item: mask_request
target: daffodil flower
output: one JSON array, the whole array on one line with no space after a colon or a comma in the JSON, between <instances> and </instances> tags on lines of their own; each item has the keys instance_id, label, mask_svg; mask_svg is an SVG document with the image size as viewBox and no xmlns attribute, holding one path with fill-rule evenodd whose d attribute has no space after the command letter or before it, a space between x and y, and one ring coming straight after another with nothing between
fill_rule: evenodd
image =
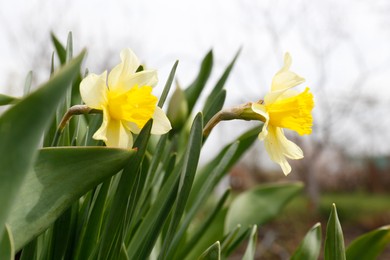
<instances>
[{"instance_id":1,"label":"daffodil flower","mask_svg":"<svg viewBox=\"0 0 390 260\"><path fill-rule=\"evenodd\" d=\"M92 73L82 80L80 87L80 91L82 99L88 107L103 111L103 120L102 124L92 137L97 140L103 140L107 146L114 147L131 148L133 144L133 138L132 133L138 134L149 119L153 118L152 134L160 135L168 132L171 128L171 124L162 109L157 106L157 98L152 93L152 88L158 83L157 72L154 70L146 70L139 72L135 72L141 64L135 54L129 49L124 49L120 55L122 62L112 69L107 78L107 70L100 75L92 74Z\"/></svg>"},{"instance_id":2,"label":"daffodil flower","mask_svg":"<svg viewBox=\"0 0 390 260\"><path fill-rule=\"evenodd\" d=\"M286 138L284 134L283 128L289 129L295 131L300 135L310 134L312 130L313 120L311 112L314 106L313 96L308 87L301 93L290 89L304 82L304 79L293 72L289 70L292 62L291 56L286 52L284 60L284 65L280 71L276 73L272 81L271 90L265 97L263 102L252 103L251 107L252 111L264 118L264 125L258 139L264 140L266 150L272 160L280 165L285 175L291 173L291 167L286 158L293 159L299 159L303 158L303 152L297 145Z\"/></svg>"}]
</instances>

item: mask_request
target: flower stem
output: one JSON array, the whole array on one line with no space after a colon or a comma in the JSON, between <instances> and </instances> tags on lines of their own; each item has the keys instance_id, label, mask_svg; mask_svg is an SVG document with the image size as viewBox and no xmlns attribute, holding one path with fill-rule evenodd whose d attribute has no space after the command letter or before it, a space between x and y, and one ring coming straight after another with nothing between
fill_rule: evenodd
<instances>
[{"instance_id":1,"label":"flower stem","mask_svg":"<svg viewBox=\"0 0 390 260\"><path fill-rule=\"evenodd\" d=\"M69 121L74 115L102 113L102 111L100 110L94 109L89 107L85 105L75 105L71 107L70 107L62 119L56 130L52 144L52 148L58 145L59 139L66 125Z\"/></svg>"},{"instance_id":2,"label":"flower stem","mask_svg":"<svg viewBox=\"0 0 390 260\"><path fill-rule=\"evenodd\" d=\"M230 108L224 109L223 109L218 112L210 119L206 125L203 130L203 137L207 137L215 126L221 121L225 121L237 119L249 121L250 120L254 120L261 121L265 122L265 118L260 115L256 113L251 109L252 103L247 103L242 105Z\"/></svg>"}]
</instances>

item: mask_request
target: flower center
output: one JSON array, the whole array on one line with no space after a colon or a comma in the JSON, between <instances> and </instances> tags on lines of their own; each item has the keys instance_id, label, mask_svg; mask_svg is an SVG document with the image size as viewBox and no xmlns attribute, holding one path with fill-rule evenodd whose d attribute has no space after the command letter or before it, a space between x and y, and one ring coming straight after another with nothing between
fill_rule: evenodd
<instances>
[{"instance_id":1,"label":"flower center","mask_svg":"<svg viewBox=\"0 0 390 260\"><path fill-rule=\"evenodd\" d=\"M146 123L153 115L156 107L157 102L157 98L151 93L153 89L149 86L143 86L141 87L135 86L126 92L122 93L118 93L114 91L108 91L108 107L109 113L111 117L117 120L122 120L135 123L141 129Z\"/></svg>"},{"instance_id":2,"label":"flower center","mask_svg":"<svg viewBox=\"0 0 390 260\"><path fill-rule=\"evenodd\" d=\"M291 130L295 131L301 135L310 134L312 130L313 120L311 112L314 106L313 94L309 92L309 88L306 88L305 91L295 96L285 98L277 100L273 103L266 105L266 109L269 114L270 119L269 124L275 126L283 128L287 128Z\"/></svg>"}]
</instances>

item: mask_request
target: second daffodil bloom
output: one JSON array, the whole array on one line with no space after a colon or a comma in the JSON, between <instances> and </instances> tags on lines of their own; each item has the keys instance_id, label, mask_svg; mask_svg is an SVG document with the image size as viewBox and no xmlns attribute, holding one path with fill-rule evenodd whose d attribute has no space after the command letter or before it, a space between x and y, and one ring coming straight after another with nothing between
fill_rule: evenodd
<instances>
[{"instance_id":1,"label":"second daffodil bloom","mask_svg":"<svg viewBox=\"0 0 390 260\"><path fill-rule=\"evenodd\" d=\"M311 112L314 106L313 96L308 87L301 93L290 89L304 82L304 79L293 72L289 70L292 62L291 56L286 52L284 60L284 65L280 71L276 73L272 81L271 90L265 97L263 102L253 103L251 107L254 112L262 116L265 120L261 133L259 135L259 139L264 141L266 150L272 160L280 165L285 175L291 173L291 167L286 158L293 159L299 159L303 158L303 152L297 145L286 138L283 131L283 127L294 131L301 135L310 134L312 130L313 120Z\"/></svg>"},{"instance_id":2,"label":"second daffodil bloom","mask_svg":"<svg viewBox=\"0 0 390 260\"><path fill-rule=\"evenodd\" d=\"M101 126L92 137L97 140L103 140L107 146L114 147L131 148L133 144L133 140L132 133L138 134L149 119L153 118L152 134L160 135L168 132L171 128L171 124L162 109L157 106L157 98L152 93L152 88L158 83L157 72L154 70L145 70L140 72L136 72L141 63L133 52L129 49L124 49L120 55L122 62L112 69L107 78L107 70L100 75L90 74L82 80L80 87L80 91L82 99L88 107L103 111L103 121Z\"/></svg>"}]
</instances>

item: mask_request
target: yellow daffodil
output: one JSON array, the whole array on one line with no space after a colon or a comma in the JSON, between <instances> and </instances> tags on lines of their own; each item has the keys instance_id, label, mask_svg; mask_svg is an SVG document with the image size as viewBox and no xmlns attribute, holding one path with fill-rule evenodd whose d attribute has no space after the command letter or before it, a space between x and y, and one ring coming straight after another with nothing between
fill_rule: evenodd
<instances>
[{"instance_id":1,"label":"yellow daffodil","mask_svg":"<svg viewBox=\"0 0 390 260\"><path fill-rule=\"evenodd\" d=\"M265 97L264 101L256 103L252 103L251 107L252 111L263 117L265 122L259 137L260 140L264 140L266 150L272 160L280 165L285 175L291 173L291 167L286 158L293 159L299 159L303 158L303 152L297 145L286 138L282 129L284 128L296 131L299 135L310 134L312 130L313 120L311 112L314 106L313 96L308 87L301 93L290 89L304 82L304 79L293 72L289 70L292 62L291 56L287 53L285 55L283 68L275 75L272 81L271 90Z\"/></svg>"},{"instance_id":2,"label":"yellow daffodil","mask_svg":"<svg viewBox=\"0 0 390 260\"><path fill-rule=\"evenodd\" d=\"M95 109L102 110L103 114L103 121L101 126L92 137L97 140L103 140L107 146L126 148L131 148L133 144L133 140L132 133L138 134L149 119L153 118L152 134L160 135L168 132L171 128L171 124L162 109L157 106L157 98L152 93L152 88L158 83L157 72L154 70L146 70L139 72L135 72L141 64L135 54L129 49L124 49L120 55L122 62L112 69L107 78L107 70L100 75L90 74L80 83L80 91L82 99L88 107Z\"/></svg>"}]
</instances>

